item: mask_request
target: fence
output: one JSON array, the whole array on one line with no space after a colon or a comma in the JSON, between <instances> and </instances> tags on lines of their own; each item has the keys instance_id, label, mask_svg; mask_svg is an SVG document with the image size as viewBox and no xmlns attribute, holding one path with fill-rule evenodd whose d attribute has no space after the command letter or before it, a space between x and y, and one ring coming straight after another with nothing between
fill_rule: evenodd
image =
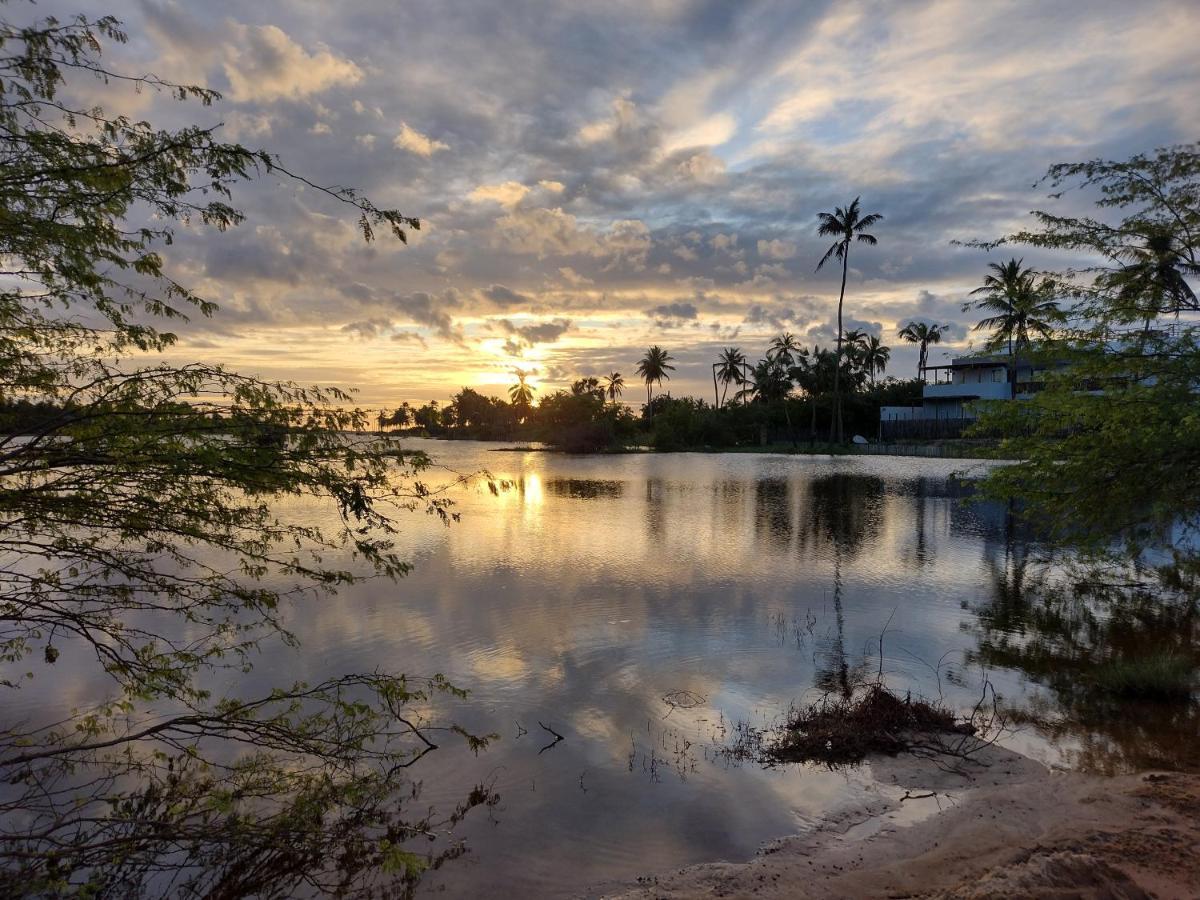
<instances>
[{"instance_id":1,"label":"fence","mask_svg":"<svg viewBox=\"0 0 1200 900\"><path fill-rule=\"evenodd\" d=\"M880 422L879 438L884 441L911 440L930 440L955 439L963 437L967 429L977 423L975 418L946 418L942 419L924 418L888 420Z\"/></svg>"}]
</instances>

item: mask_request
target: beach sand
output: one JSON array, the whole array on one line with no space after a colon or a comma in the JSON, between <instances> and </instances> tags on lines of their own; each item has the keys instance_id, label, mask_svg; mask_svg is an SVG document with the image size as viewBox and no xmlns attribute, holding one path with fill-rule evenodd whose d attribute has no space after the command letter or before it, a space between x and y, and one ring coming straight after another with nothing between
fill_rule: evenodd
<instances>
[{"instance_id":1,"label":"beach sand","mask_svg":"<svg viewBox=\"0 0 1200 900\"><path fill-rule=\"evenodd\" d=\"M903 756L868 762L880 785L880 796L858 809L832 817L810 832L771 843L749 862L706 864L673 872L643 875L636 883L602 886L586 896L634 898L1040 898L1200 898L1200 776L1167 772L1107 777L1049 770L1022 755L990 746L965 773L946 772L946 762Z\"/></svg>"}]
</instances>

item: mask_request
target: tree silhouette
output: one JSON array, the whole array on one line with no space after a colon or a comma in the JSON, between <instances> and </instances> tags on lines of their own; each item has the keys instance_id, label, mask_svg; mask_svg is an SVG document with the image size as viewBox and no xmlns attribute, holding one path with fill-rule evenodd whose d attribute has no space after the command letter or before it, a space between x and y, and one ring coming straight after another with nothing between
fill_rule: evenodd
<instances>
[{"instance_id":1,"label":"tree silhouette","mask_svg":"<svg viewBox=\"0 0 1200 900\"><path fill-rule=\"evenodd\" d=\"M646 384L647 392L647 406L652 402L652 385L656 383L660 385L664 378L670 379L668 372L676 369L670 363L673 358L668 355L667 351L655 344L648 349L644 357L638 362L636 371Z\"/></svg>"},{"instance_id":2,"label":"tree silhouette","mask_svg":"<svg viewBox=\"0 0 1200 900\"><path fill-rule=\"evenodd\" d=\"M833 392L835 399L835 412L831 426L831 438L835 437L840 442L843 438L842 405L839 374L841 369L843 324L843 306L847 276L850 245L856 240L869 245L877 245L877 239L865 230L883 218L878 214L861 215L859 207L861 197L856 199L844 209L838 206L833 213L822 212L818 214L819 219L818 234L822 236L837 236L837 241L829 247L817 266L818 272L832 256L842 261L842 272L837 321L837 339L835 376Z\"/></svg>"},{"instance_id":3,"label":"tree silhouette","mask_svg":"<svg viewBox=\"0 0 1200 900\"><path fill-rule=\"evenodd\" d=\"M898 333L899 337L909 342L919 344L918 378L920 378L927 365L928 357L928 345L940 343L944 329L950 327L915 321L909 321Z\"/></svg>"},{"instance_id":4,"label":"tree silhouette","mask_svg":"<svg viewBox=\"0 0 1200 900\"><path fill-rule=\"evenodd\" d=\"M609 400L615 404L618 398L622 395L625 382L621 373L614 371L605 377L604 391Z\"/></svg>"},{"instance_id":5,"label":"tree silhouette","mask_svg":"<svg viewBox=\"0 0 1200 900\"><path fill-rule=\"evenodd\" d=\"M746 357L739 348L730 347L722 351L718 361L714 366L715 379L723 386L717 406L723 407L729 385L742 383L744 370L746 363Z\"/></svg>"},{"instance_id":6,"label":"tree silhouette","mask_svg":"<svg viewBox=\"0 0 1200 900\"><path fill-rule=\"evenodd\" d=\"M518 420L524 420L532 407L532 399L535 388L527 383L529 373L517 368L513 371L518 379L517 383L511 386L508 391L511 402L516 411Z\"/></svg>"},{"instance_id":7,"label":"tree silhouette","mask_svg":"<svg viewBox=\"0 0 1200 900\"><path fill-rule=\"evenodd\" d=\"M1039 283L1034 270L1022 267L1023 260L1013 259L1004 264L994 263L988 264L993 273L986 276L982 285L970 293L981 298L965 305L964 310L972 308L993 313L976 324L974 330L991 329L987 344L990 349L998 349L1006 344L1008 348L1011 396L1016 397L1016 362L1020 351L1031 343L1031 334L1047 339L1053 335L1054 323L1062 317L1057 304L1049 294L1050 285L1045 280Z\"/></svg>"},{"instance_id":8,"label":"tree silhouette","mask_svg":"<svg viewBox=\"0 0 1200 900\"><path fill-rule=\"evenodd\" d=\"M890 358L890 348L882 344L880 336L870 335L860 344L859 351L860 363L863 369L867 374L873 388L876 382L876 375L882 375L885 371Z\"/></svg>"},{"instance_id":9,"label":"tree silhouette","mask_svg":"<svg viewBox=\"0 0 1200 900\"><path fill-rule=\"evenodd\" d=\"M1200 310L1200 301L1187 281L1188 277L1200 277L1200 263L1191 255L1193 251L1168 227L1160 223L1150 222L1136 227L1139 243L1119 249L1115 254L1122 264L1121 269L1105 274L1100 280L1101 286L1115 294L1114 309L1120 321L1143 320L1148 331L1152 321L1160 316Z\"/></svg>"}]
</instances>

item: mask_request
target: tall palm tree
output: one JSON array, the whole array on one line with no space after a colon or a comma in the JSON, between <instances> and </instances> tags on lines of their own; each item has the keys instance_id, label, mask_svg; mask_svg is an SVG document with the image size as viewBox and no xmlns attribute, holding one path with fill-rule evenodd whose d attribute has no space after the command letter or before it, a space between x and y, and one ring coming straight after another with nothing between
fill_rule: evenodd
<instances>
[{"instance_id":1,"label":"tall palm tree","mask_svg":"<svg viewBox=\"0 0 1200 900\"><path fill-rule=\"evenodd\" d=\"M865 230L883 218L878 214L861 215L859 206L861 197L856 199L844 209L838 206L833 213L819 212L818 236L834 236L838 239L830 247L817 265L818 272L832 256L842 262L842 272L837 321L837 341L834 392L836 412L831 427L831 439L835 434L838 441L843 440L842 405L839 374L841 368L843 321L843 305L848 269L849 247L855 240L870 245L877 245L877 239Z\"/></svg>"},{"instance_id":2,"label":"tall palm tree","mask_svg":"<svg viewBox=\"0 0 1200 900\"><path fill-rule=\"evenodd\" d=\"M950 326L911 321L898 331L898 337L919 345L918 377L919 379L927 366L929 345L940 343L944 330Z\"/></svg>"},{"instance_id":3,"label":"tall palm tree","mask_svg":"<svg viewBox=\"0 0 1200 900\"><path fill-rule=\"evenodd\" d=\"M882 375L890 359L890 348L882 344L880 337L870 334L860 346L859 354L862 367L870 379L871 388L875 387L877 374Z\"/></svg>"},{"instance_id":4,"label":"tall palm tree","mask_svg":"<svg viewBox=\"0 0 1200 900\"><path fill-rule=\"evenodd\" d=\"M1037 282L1036 274L1031 268L1022 268L1023 261L1014 258L1005 263L990 263L992 273L986 276L982 285L971 292L972 296L979 295L980 299L965 306L993 313L976 324L974 330L991 329L987 347L997 349L1007 344L1012 396L1016 397L1016 362L1020 351L1031 343L1031 334L1047 340L1053 333L1054 323L1062 317L1057 304L1048 294L1044 285Z\"/></svg>"},{"instance_id":5,"label":"tall palm tree","mask_svg":"<svg viewBox=\"0 0 1200 900\"><path fill-rule=\"evenodd\" d=\"M625 383L621 373L614 371L605 377L604 391L608 398L615 404L617 400L622 394Z\"/></svg>"},{"instance_id":6,"label":"tall palm tree","mask_svg":"<svg viewBox=\"0 0 1200 900\"><path fill-rule=\"evenodd\" d=\"M741 384L743 380L743 373L746 363L746 357L739 348L730 347L722 351L717 362L714 366L715 379L723 386L717 403L718 407L724 406L726 396L728 388L731 384Z\"/></svg>"},{"instance_id":7,"label":"tall palm tree","mask_svg":"<svg viewBox=\"0 0 1200 900\"><path fill-rule=\"evenodd\" d=\"M647 407L652 401L652 384L656 383L660 385L664 378L669 379L668 371L673 371L675 367L669 363L673 358L668 355L667 351L656 345L648 349L645 356L638 362L636 371L644 381L647 388Z\"/></svg>"},{"instance_id":8,"label":"tall palm tree","mask_svg":"<svg viewBox=\"0 0 1200 900\"><path fill-rule=\"evenodd\" d=\"M510 387L508 392L513 405L522 408L527 408L531 405L534 388L526 382L529 373L518 368L513 371L519 381Z\"/></svg>"}]
</instances>

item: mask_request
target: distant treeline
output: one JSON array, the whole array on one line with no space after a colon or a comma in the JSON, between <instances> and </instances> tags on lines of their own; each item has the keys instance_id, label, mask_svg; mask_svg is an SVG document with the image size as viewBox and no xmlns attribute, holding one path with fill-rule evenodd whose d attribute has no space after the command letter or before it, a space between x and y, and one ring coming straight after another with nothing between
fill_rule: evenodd
<instances>
[{"instance_id":1,"label":"distant treeline","mask_svg":"<svg viewBox=\"0 0 1200 900\"><path fill-rule=\"evenodd\" d=\"M728 448L786 442L817 442L838 432L838 409L848 434L876 435L881 405L919 404L922 393L921 380L876 380L885 370L891 351L877 337L853 330L845 334L837 350L801 347L794 336L785 332L772 340L764 357L754 364L736 347L725 348L712 364L713 403L690 397L654 396L654 388L670 378L673 358L661 346L651 346L635 367L648 397L638 413L619 401L627 384L620 372L578 378L568 390L559 390L534 402L534 388L527 383L527 373L518 370L507 401L465 387L445 405L433 402L415 408L406 403L391 413L379 412L379 430L397 429L437 437L488 440L535 439L576 453L645 445L657 449ZM937 338L921 337L922 349Z\"/></svg>"}]
</instances>

